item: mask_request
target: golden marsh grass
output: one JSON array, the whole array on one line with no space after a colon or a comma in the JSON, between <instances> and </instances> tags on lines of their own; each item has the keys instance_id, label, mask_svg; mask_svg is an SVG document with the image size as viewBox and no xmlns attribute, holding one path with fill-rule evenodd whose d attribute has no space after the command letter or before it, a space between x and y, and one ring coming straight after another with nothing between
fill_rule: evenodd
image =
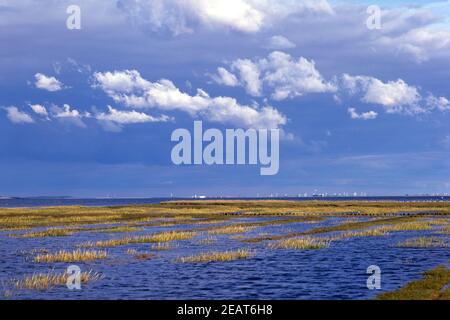
<instances>
[{"instance_id":1,"label":"golden marsh grass","mask_svg":"<svg viewBox=\"0 0 450 320\"><path fill-rule=\"evenodd\" d=\"M381 230L387 232L411 231L421 231L432 230L432 226L429 222L421 221L415 221L417 222L413 222L401 223L392 225L382 226L381 226L376 229Z\"/></svg>"},{"instance_id":2,"label":"golden marsh grass","mask_svg":"<svg viewBox=\"0 0 450 320\"><path fill-rule=\"evenodd\" d=\"M425 272L422 279L408 283L408 284L398 290L391 292L383 293L377 296L377 299L382 300L450 300L450 289L448 285L450 282L450 268L445 266L441 266L432 270Z\"/></svg>"},{"instance_id":3,"label":"golden marsh grass","mask_svg":"<svg viewBox=\"0 0 450 320\"><path fill-rule=\"evenodd\" d=\"M219 222L236 217L250 217L254 216L271 217L283 216L312 218L321 218L338 214L344 217L361 216L371 217L382 216L402 215L406 213L427 214L433 214L442 218L450 214L450 209L446 203L377 201L343 201L337 202L327 201L229 201L180 201L149 205L113 207L84 207L80 206L41 208L35 209L28 208L6 209L0 209L0 230L9 230L29 229L38 227L77 226L99 224L137 224L145 221L151 226L153 221L159 219L170 219L172 224Z\"/></svg>"},{"instance_id":4,"label":"golden marsh grass","mask_svg":"<svg viewBox=\"0 0 450 320\"><path fill-rule=\"evenodd\" d=\"M198 263L219 262L223 262L236 260L247 259L252 257L256 254L251 251L243 249L231 251L216 251L201 253L196 255L185 257L179 258L177 261L184 263Z\"/></svg>"},{"instance_id":5,"label":"golden marsh grass","mask_svg":"<svg viewBox=\"0 0 450 320\"><path fill-rule=\"evenodd\" d=\"M97 231L97 232L106 233L124 233L142 231L143 229L143 228L132 226L116 226L118 227L114 227L102 229Z\"/></svg>"},{"instance_id":6,"label":"golden marsh grass","mask_svg":"<svg viewBox=\"0 0 450 320\"><path fill-rule=\"evenodd\" d=\"M345 232L339 235L338 237L344 238L363 237L373 237L384 236L388 234L388 232L387 231L380 228L374 228L376 229L371 229L359 231L353 231Z\"/></svg>"},{"instance_id":7,"label":"golden marsh grass","mask_svg":"<svg viewBox=\"0 0 450 320\"><path fill-rule=\"evenodd\" d=\"M330 246L330 241L326 240L313 238L309 237L303 237L301 238L292 238L279 241L269 244L269 248L274 249L286 249L307 250L314 250L326 248Z\"/></svg>"},{"instance_id":8,"label":"golden marsh grass","mask_svg":"<svg viewBox=\"0 0 450 320\"><path fill-rule=\"evenodd\" d=\"M415 221L420 218L416 216L398 216L400 217L384 218L379 218L374 220L358 222L344 222L340 224L333 226L320 227L300 232L297 232L280 235L276 235L265 237L260 237L249 239L244 240L244 242L259 242L269 240L279 240L291 238L321 234L340 231L353 231L362 230L373 227L381 227L387 228L392 225L404 224ZM402 228L406 228L404 225Z\"/></svg>"},{"instance_id":9,"label":"golden marsh grass","mask_svg":"<svg viewBox=\"0 0 450 320\"><path fill-rule=\"evenodd\" d=\"M186 257L179 258L177 261L184 263L198 263L219 262L223 262L250 258L254 256L254 253L248 250L242 249L237 250L233 251L216 252L208 252Z\"/></svg>"},{"instance_id":10,"label":"golden marsh grass","mask_svg":"<svg viewBox=\"0 0 450 320\"><path fill-rule=\"evenodd\" d=\"M34 238L53 237L60 237L69 236L75 233L71 230L69 229L55 228L51 228L44 231L37 232L33 232L22 234L16 234L10 235L10 237L25 238Z\"/></svg>"},{"instance_id":11,"label":"golden marsh grass","mask_svg":"<svg viewBox=\"0 0 450 320\"><path fill-rule=\"evenodd\" d=\"M187 240L193 238L198 234L196 232L184 231L169 231L155 234L139 236L131 236L120 239L115 239L102 241L92 242L87 242L80 245L82 247L114 247L132 244L149 243L161 243L174 241L179 240Z\"/></svg>"},{"instance_id":12,"label":"golden marsh grass","mask_svg":"<svg viewBox=\"0 0 450 320\"><path fill-rule=\"evenodd\" d=\"M397 244L397 247L404 248L449 248L450 246L446 241L440 238L432 237L420 237L418 238L410 239L403 242Z\"/></svg>"},{"instance_id":13,"label":"golden marsh grass","mask_svg":"<svg viewBox=\"0 0 450 320\"><path fill-rule=\"evenodd\" d=\"M221 227L211 230L207 232L212 235L227 234L232 234L245 233L254 229L256 227L252 227L240 225L231 225L227 226Z\"/></svg>"},{"instance_id":14,"label":"golden marsh grass","mask_svg":"<svg viewBox=\"0 0 450 320\"><path fill-rule=\"evenodd\" d=\"M51 273L46 274L42 273L38 273L15 281L14 284L17 289L40 290L47 290L55 286L62 285L66 285L69 274L64 273L59 274ZM81 283L86 283L90 281L100 280L103 277L99 274L91 271L89 272L81 272Z\"/></svg>"},{"instance_id":15,"label":"golden marsh grass","mask_svg":"<svg viewBox=\"0 0 450 320\"><path fill-rule=\"evenodd\" d=\"M103 259L107 258L107 251L94 251L78 250L70 252L62 250L58 252L51 254L50 253L46 254L38 255L34 258L34 262L39 263L65 262L74 262L89 261Z\"/></svg>"},{"instance_id":16,"label":"golden marsh grass","mask_svg":"<svg viewBox=\"0 0 450 320\"><path fill-rule=\"evenodd\" d=\"M151 245L151 249L157 251L165 251L173 249L175 247L171 244L166 242L167 243L158 243Z\"/></svg>"},{"instance_id":17,"label":"golden marsh grass","mask_svg":"<svg viewBox=\"0 0 450 320\"><path fill-rule=\"evenodd\" d=\"M445 226L447 227L444 227L439 230L438 229L438 233L446 235L449 235L450 233L450 226Z\"/></svg>"},{"instance_id":18,"label":"golden marsh grass","mask_svg":"<svg viewBox=\"0 0 450 320\"><path fill-rule=\"evenodd\" d=\"M201 245L209 245L214 243L217 242L217 238L213 236L209 236L207 237L206 237L202 239L200 239L197 243Z\"/></svg>"}]
</instances>

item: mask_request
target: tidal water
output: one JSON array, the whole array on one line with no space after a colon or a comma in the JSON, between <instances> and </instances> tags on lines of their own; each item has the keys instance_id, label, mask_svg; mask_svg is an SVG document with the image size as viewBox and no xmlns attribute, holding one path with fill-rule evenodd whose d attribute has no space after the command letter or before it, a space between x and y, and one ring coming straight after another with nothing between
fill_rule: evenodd
<instances>
[{"instance_id":1,"label":"tidal water","mask_svg":"<svg viewBox=\"0 0 450 320\"><path fill-rule=\"evenodd\" d=\"M103 274L103 279L82 285L81 290L72 291L61 285L47 291L15 290L9 299L372 299L379 293L394 290L419 277L425 271L450 261L450 250L441 248L431 249L413 249L397 248L394 244L409 238L425 235L436 236L435 231L417 232L396 232L388 236L355 238L332 242L329 248L318 250L298 250L268 249L267 243L245 244L226 235L217 236L217 241L211 244L203 244L198 241L208 235L201 235L190 240L176 242L173 249L166 251L155 251L156 257L148 260L138 260L127 253L127 249L134 249L140 252L151 252L150 244L136 244L106 249L109 255L107 259L88 263L76 263L84 271L92 270ZM0 232L0 291L14 279L40 272L64 272L70 264L64 263L38 264L33 262L31 251L37 249L45 249L53 252L61 249L75 250L81 242L121 238L126 234L105 234L79 233L69 237L22 239L8 237L8 232ZM245 248L256 252L253 258L229 262L193 264L176 262L177 258L203 252L228 250ZM244 235L247 237L257 236L262 233L279 234L340 223L342 218L331 218L323 222L312 224L302 223L258 228ZM381 268L381 290L369 290L366 283L368 277L367 268L374 264ZM149 227L132 235L146 234L177 229L190 229L192 224L174 227ZM243 222L258 221L263 218L233 220ZM438 235L448 241L450 236Z\"/></svg>"}]
</instances>

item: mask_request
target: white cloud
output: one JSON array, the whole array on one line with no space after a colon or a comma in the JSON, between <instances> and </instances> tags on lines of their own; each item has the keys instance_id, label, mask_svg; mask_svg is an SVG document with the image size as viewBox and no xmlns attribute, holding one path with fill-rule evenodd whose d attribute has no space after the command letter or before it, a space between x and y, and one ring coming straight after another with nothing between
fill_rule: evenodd
<instances>
[{"instance_id":1,"label":"white cloud","mask_svg":"<svg viewBox=\"0 0 450 320\"><path fill-rule=\"evenodd\" d=\"M419 92L418 88L409 85L401 79L394 81L389 81L385 83L380 80L373 77L363 76L352 76L345 73L342 77L342 88L351 94L362 94L361 101L366 103L379 105L383 106L388 113L400 113L413 114L425 112L425 109L419 105L422 98Z\"/></svg>"},{"instance_id":2,"label":"white cloud","mask_svg":"<svg viewBox=\"0 0 450 320\"><path fill-rule=\"evenodd\" d=\"M428 60L437 53L450 48L450 31L443 29L439 29L427 27L413 29L399 35L388 36L384 36L377 40L375 44L379 45L388 50L394 48L400 53L404 54L413 58L416 62L421 63Z\"/></svg>"},{"instance_id":3,"label":"white cloud","mask_svg":"<svg viewBox=\"0 0 450 320\"><path fill-rule=\"evenodd\" d=\"M212 79L217 83L223 85L234 87L238 85L240 83L239 82L235 75L230 72L224 68L220 66L217 70L217 75L212 75Z\"/></svg>"},{"instance_id":4,"label":"white cloud","mask_svg":"<svg viewBox=\"0 0 450 320\"><path fill-rule=\"evenodd\" d=\"M416 104L419 100L420 96L416 87L411 86L407 85L404 81L400 79L396 81L391 81L384 83L377 79L372 79L371 83L368 87L363 100L368 103L373 103L380 104L387 107L392 108L400 106L412 106Z\"/></svg>"},{"instance_id":5,"label":"white cloud","mask_svg":"<svg viewBox=\"0 0 450 320\"><path fill-rule=\"evenodd\" d=\"M255 63L248 59L239 59L234 61L232 65L232 69L239 72L240 80L242 84L246 89L247 93L253 96L260 96L262 93L262 82L260 78L260 73L259 66Z\"/></svg>"},{"instance_id":6,"label":"white cloud","mask_svg":"<svg viewBox=\"0 0 450 320\"><path fill-rule=\"evenodd\" d=\"M306 59L302 57L296 60L288 54L276 51L269 55L268 59L260 61L260 64L265 71L264 82L274 89L272 96L276 101L303 95L307 93L312 93L335 92L337 88L331 83L325 82L322 76L315 67L315 62Z\"/></svg>"},{"instance_id":7,"label":"white cloud","mask_svg":"<svg viewBox=\"0 0 450 320\"><path fill-rule=\"evenodd\" d=\"M29 104L30 108L37 114L41 116L48 117L48 113L45 107L39 104Z\"/></svg>"},{"instance_id":8,"label":"white cloud","mask_svg":"<svg viewBox=\"0 0 450 320\"><path fill-rule=\"evenodd\" d=\"M261 108L244 105L239 104L234 98L228 97L211 97L204 91L198 88L196 96L192 96L181 91L169 80L164 79L157 82L151 82L141 77L138 71L134 70L126 70L124 71L118 71L102 73L98 72L94 74L95 82L94 87L100 87L117 103L121 103L129 107L140 108L155 108L167 111L170 110L178 110L186 112L192 116L201 117L212 122L229 123L238 126L260 128L276 128L286 123L286 118L277 110L270 106L266 106Z\"/></svg>"},{"instance_id":9,"label":"white cloud","mask_svg":"<svg viewBox=\"0 0 450 320\"><path fill-rule=\"evenodd\" d=\"M108 113L100 113L96 115L96 119L102 121L107 121L114 122L118 124L131 124L151 122L165 122L171 119L167 116L163 115L160 117L154 117L141 112L133 111L120 111L115 109L108 105Z\"/></svg>"},{"instance_id":10,"label":"white cloud","mask_svg":"<svg viewBox=\"0 0 450 320\"><path fill-rule=\"evenodd\" d=\"M64 104L63 107L63 109L58 108L54 108L55 112L53 115L54 117L59 118L75 118L90 117L90 114L86 112L87 113L81 113L77 110L76 109L72 109L70 105L66 104Z\"/></svg>"},{"instance_id":11,"label":"white cloud","mask_svg":"<svg viewBox=\"0 0 450 320\"><path fill-rule=\"evenodd\" d=\"M427 97L426 102L427 106L432 110L437 109L441 111L445 111L450 110L450 101L445 97L435 97L435 96L431 94Z\"/></svg>"},{"instance_id":12,"label":"white cloud","mask_svg":"<svg viewBox=\"0 0 450 320\"><path fill-rule=\"evenodd\" d=\"M359 114L357 112L355 108L348 108L348 112L350 116L352 119L369 120L376 119L378 115L378 113L373 111L366 112Z\"/></svg>"},{"instance_id":13,"label":"white cloud","mask_svg":"<svg viewBox=\"0 0 450 320\"><path fill-rule=\"evenodd\" d=\"M17 107L13 106L9 106L11 107L5 107L4 109L6 110L8 119L12 122L17 124L34 123L34 121L31 116L24 112L20 111Z\"/></svg>"},{"instance_id":14,"label":"white cloud","mask_svg":"<svg viewBox=\"0 0 450 320\"><path fill-rule=\"evenodd\" d=\"M35 75L36 83L35 81L35 86L40 89L46 90L52 92L62 90L63 86L61 82L54 77L49 77L41 73L36 73Z\"/></svg>"},{"instance_id":15,"label":"white cloud","mask_svg":"<svg viewBox=\"0 0 450 320\"><path fill-rule=\"evenodd\" d=\"M294 14L308 12L330 14L334 12L327 0L305 0L289 1L267 0L147 0L140 1L127 0L121 0L118 7L127 14L136 24L145 26L154 31L167 30L176 35L193 32L195 27L199 26L211 29L222 27L230 28L237 31L249 33L258 32L263 28Z\"/></svg>"},{"instance_id":16,"label":"white cloud","mask_svg":"<svg viewBox=\"0 0 450 320\"><path fill-rule=\"evenodd\" d=\"M280 50L295 48L296 46L297 45L285 37L280 35L276 35L278 36L273 36L269 39L268 44L266 47L269 49Z\"/></svg>"},{"instance_id":17,"label":"white cloud","mask_svg":"<svg viewBox=\"0 0 450 320\"><path fill-rule=\"evenodd\" d=\"M315 62L302 57L295 59L290 55L279 51L274 51L266 58L253 61L246 59L238 59L231 64L231 69L238 72L241 85L245 87L247 92L253 96L261 96L264 86L271 88L271 95L274 100L282 100L299 96L309 93L314 93L335 92L337 89L334 84L325 81L320 73L315 66Z\"/></svg>"},{"instance_id":18,"label":"white cloud","mask_svg":"<svg viewBox=\"0 0 450 320\"><path fill-rule=\"evenodd\" d=\"M86 126L82 119L85 118L90 118L91 114L88 112L81 112L75 109L72 109L71 105L65 104L64 104L62 108L59 107L55 105L52 105L51 109L52 113L51 115L62 122L77 126L83 128L87 127Z\"/></svg>"}]
</instances>

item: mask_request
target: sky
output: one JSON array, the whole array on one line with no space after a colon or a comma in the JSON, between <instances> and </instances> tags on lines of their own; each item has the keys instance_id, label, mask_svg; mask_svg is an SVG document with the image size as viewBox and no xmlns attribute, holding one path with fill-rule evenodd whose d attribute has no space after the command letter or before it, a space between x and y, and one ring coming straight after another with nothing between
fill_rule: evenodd
<instances>
[{"instance_id":1,"label":"sky","mask_svg":"<svg viewBox=\"0 0 450 320\"><path fill-rule=\"evenodd\" d=\"M389 195L450 193L450 1L238 0L126 0L112 1L0 0L0 196L145 197L190 197L194 195L248 197L279 195L297 196L307 193ZM192 130L195 120L202 120L204 128L280 129L280 171L274 176L261 176L259 165L174 165L171 160L171 134L177 127ZM73 11L66 9L75 3L80 9L80 29L68 28ZM375 25L368 6L380 7L380 26Z\"/></svg>"}]
</instances>

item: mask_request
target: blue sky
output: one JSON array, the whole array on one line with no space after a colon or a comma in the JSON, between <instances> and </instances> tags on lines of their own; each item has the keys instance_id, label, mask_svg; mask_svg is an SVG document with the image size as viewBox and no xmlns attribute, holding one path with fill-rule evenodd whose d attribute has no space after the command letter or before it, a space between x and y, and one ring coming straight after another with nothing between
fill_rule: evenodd
<instances>
[{"instance_id":1,"label":"blue sky","mask_svg":"<svg viewBox=\"0 0 450 320\"><path fill-rule=\"evenodd\" d=\"M81 31L66 28L67 8L73 1L2 0L0 7L0 196L64 195L83 197L130 197L210 195L219 196L294 195L313 192L344 193L363 192L373 195L394 195L450 192L450 187L450 103L449 70L450 54L450 3L446 1L256 1L252 0L174 1L76 1L81 9ZM171 163L171 132L177 128L193 128L193 120L202 120L206 128L279 128L283 131L280 149L280 172L275 176L259 176L259 166L176 166ZM377 4L382 8L381 29L369 30L366 25L368 4Z\"/></svg>"}]
</instances>

